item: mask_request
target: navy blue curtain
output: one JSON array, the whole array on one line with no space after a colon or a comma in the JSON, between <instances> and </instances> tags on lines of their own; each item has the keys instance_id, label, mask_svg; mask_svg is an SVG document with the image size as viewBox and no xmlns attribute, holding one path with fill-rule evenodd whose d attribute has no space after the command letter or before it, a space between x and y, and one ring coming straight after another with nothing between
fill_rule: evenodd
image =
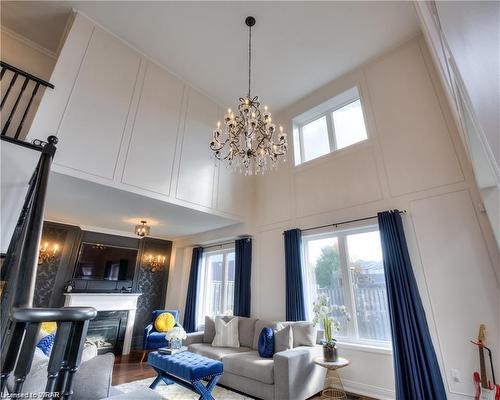
<instances>
[{"instance_id":1,"label":"navy blue curtain","mask_svg":"<svg viewBox=\"0 0 500 400\"><path fill-rule=\"evenodd\" d=\"M306 319L305 313L304 294L303 282L302 275L301 256L302 235L300 229L293 229L284 232L285 260L286 290L286 321L301 321Z\"/></svg>"},{"instance_id":2,"label":"navy blue curtain","mask_svg":"<svg viewBox=\"0 0 500 400\"><path fill-rule=\"evenodd\" d=\"M234 308L233 312L235 316L250 317L251 301L251 276L252 254L252 240L249 238L235 240L235 275L234 298Z\"/></svg>"},{"instance_id":3,"label":"navy blue curtain","mask_svg":"<svg viewBox=\"0 0 500 400\"><path fill-rule=\"evenodd\" d=\"M196 331L196 312L197 302L198 282L199 270L203 254L203 247L195 247L193 249L189 279L186 302L184 319L184 323L183 325L186 332L190 333Z\"/></svg>"},{"instance_id":4,"label":"navy blue curtain","mask_svg":"<svg viewBox=\"0 0 500 400\"><path fill-rule=\"evenodd\" d=\"M378 220L382 246L386 282L391 324L396 390L396 399L401 400L411 399L416 400L446 400L446 395L439 367L429 332L425 314L412 268L400 214L398 210L378 213Z\"/></svg>"}]
</instances>

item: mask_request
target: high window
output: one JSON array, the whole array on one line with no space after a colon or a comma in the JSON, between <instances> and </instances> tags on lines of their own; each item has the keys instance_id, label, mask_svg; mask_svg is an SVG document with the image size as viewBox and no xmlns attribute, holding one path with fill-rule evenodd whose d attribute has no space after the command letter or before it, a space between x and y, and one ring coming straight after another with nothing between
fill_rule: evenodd
<instances>
[{"instance_id":1,"label":"high window","mask_svg":"<svg viewBox=\"0 0 500 400\"><path fill-rule=\"evenodd\" d=\"M377 226L369 226L364 228L317 234L304 235L303 240L305 279L304 280L307 303L312 313L312 303L321 293L328 296L331 304L345 305L352 317L349 322L342 320L341 329L335 334L341 341L358 343L382 347L390 347L391 338L388 305L380 238Z\"/></svg>"},{"instance_id":2,"label":"high window","mask_svg":"<svg viewBox=\"0 0 500 400\"><path fill-rule=\"evenodd\" d=\"M204 316L229 315L233 314L234 299L235 252L234 248L205 252L199 276L199 300L197 316L199 326L204 325Z\"/></svg>"},{"instance_id":3,"label":"high window","mask_svg":"<svg viewBox=\"0 0 500 400\"><path fill-rule=\"evenodd\" d=\"M344 92L294 119L294 130L295 164L297 165L314 159L337 150L347 147L367 139L367 135L362 104L358 89L355 87Z\"/></svg>"}]
</instances>

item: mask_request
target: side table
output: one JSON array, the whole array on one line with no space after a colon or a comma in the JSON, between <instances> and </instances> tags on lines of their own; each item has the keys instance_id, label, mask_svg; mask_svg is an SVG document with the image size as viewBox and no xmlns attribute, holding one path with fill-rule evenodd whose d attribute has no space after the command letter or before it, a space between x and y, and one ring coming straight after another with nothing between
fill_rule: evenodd
<instances>
[{"instance_id":1,"label":"side table","mask_svg":"<svg viewBox=\"0 0 500 400\"><path fill-rule=\"evenodd\" d=\"M327 369L324 388L321 398L324 399L333 399L338 400L343 399L347 399L347 395L343 387L342 382L338 373L337 370L344 367L349 365L350 361L344 358L338 357L337 361L333 362L325 361L323 357L318 357L314 359L314 363L318 365Z\"/></svg>"}]
</instances>

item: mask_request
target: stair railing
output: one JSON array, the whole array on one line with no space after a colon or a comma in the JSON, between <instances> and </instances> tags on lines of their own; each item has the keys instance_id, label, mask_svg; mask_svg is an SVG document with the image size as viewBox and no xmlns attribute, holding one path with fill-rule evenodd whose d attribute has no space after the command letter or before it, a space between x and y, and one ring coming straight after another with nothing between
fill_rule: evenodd
<instances>
[{"instance_id":1,"label":"stair railing","mask_svg":"<svg viewBox=\"0 0 500 400\"><path fill-rule=\"evenodd\" d=\"M10 76L10 80L3 96L0 102L0 111L5 112L4 107L9 104L10 108L10 112L5 122L1 128L1 136L7 136L19 139L21 133L33 101L41 86L47 88L54 89L54 85L29 73L0 60L0 82L5 77ZM27 104L21 114L17 114L19 105L24 95L29 97L25 97ZM19 77L24 78L16 98L14 99L16 88L16 83ZM17 115L21 118L17 125L11 125ZM31 95L29 93L31 89Z\"/></svg>"},{"instance_id":2,"label":"stair railing","mask_svg":"<svg viewBox=\"0 0 500 400\"><path fill-rule=\"evenodd\" d=\"M22 392L23 385L32 365L39 330L42 322L52 321L57 323L56 335L47 370L46 397L55 398L71 399L74 376L80 365L82 350L86 337L89 321L96 317L97 311L92 307L32 308L39 246L42 230L45 199L51 163L56 150L57 138L51 135L46 142L34 143L42 152L36 169L30 181L28 192L2 267L3 276L6 281L1 298L1 341L1 364L0 393L4 393L10 373L14 372L14 386L9 392L15 396ZM27 145L23 141L18 144ZM17 140L9 138L10 142Z\"/></svg>"}]
</instances>

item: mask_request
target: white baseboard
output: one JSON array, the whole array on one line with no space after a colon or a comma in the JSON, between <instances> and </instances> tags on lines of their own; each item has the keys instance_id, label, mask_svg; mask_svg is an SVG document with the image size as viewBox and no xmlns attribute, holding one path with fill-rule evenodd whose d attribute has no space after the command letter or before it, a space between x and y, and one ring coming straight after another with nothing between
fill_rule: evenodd
<instances>
[{"instance_id":1,"label":"white baseboard","mask_svg":"<svg viewBox=\"0 0 500 400\"><path fill-rule=\"evenodd\" d=\"M371 397L380 400L395 400L395 392L389 389L371 385L358 382L351 381L346 379L342 379L343 386L346 391L351 393Z\"/></svg>"}]
</instances>

